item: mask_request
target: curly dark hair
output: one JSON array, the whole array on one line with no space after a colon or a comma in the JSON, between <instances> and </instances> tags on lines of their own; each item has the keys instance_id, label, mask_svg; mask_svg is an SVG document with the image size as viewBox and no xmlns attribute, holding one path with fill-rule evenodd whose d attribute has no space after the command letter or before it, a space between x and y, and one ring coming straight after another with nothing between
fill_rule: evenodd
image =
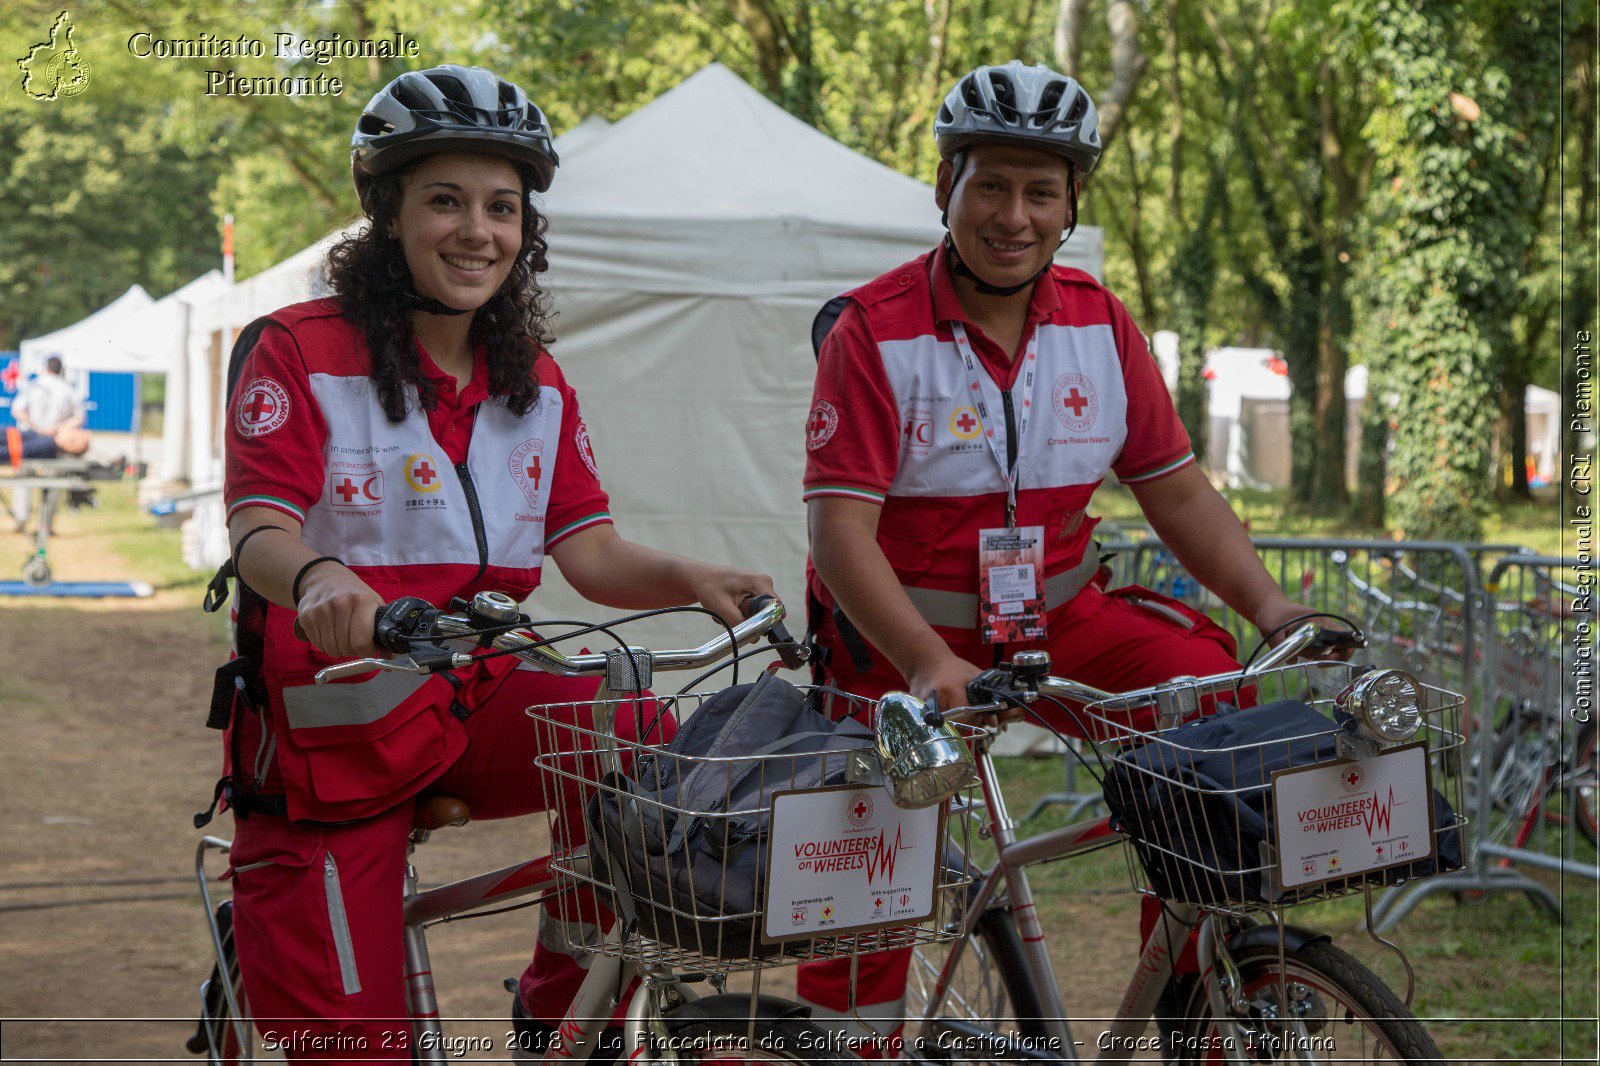
<instances>
[{"instance_id":1,"label":"curly dark hair","mask_svg":"<svg viewBox=\"0 0 1600 1066\"><path fill-rule=\"evenodd\" d=\"M359 327L372 357L371 376L388 420L397 424L407 417L406 385L415 385L422 408L432 411L438 403L436 388L421 374L411 317L415 292L401 244L389 232L401 206L404 184L414 164L368 180L362 190L362 206L370 221L355 234L343 238L328 254L327 281L347 316ZM486 347L490 395L503 398L508 408L520 417L537 402L539 385L536 368L544 344L549 343L552 312L535 276L548 269L545 217L527 202L532 176L519 166L523 189L522 247L506 280L492 298L473 314L471 340Z\"/></svg>"}]
</instances>

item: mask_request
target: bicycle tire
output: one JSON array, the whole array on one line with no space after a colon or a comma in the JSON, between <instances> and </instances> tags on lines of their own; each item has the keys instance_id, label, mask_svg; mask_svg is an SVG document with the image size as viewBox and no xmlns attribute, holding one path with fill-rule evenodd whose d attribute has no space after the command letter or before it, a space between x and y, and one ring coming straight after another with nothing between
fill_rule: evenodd
<instances>
[{"instance_id":1,"label":"bicycle tire","mask_svg":"<svg viewBox=\"0 0 1600 1066\"><path fill-rule=\"evenodd\" d=\"M1320 1062L1335 1063L1351 1061L1441 1065L1446 1061L1424 1028L1381 979L1344 951L1322 940L1285 950L1283 969L1293 983L1309 988L1314 999L1308 1033ZM1167 1035L1166 1061L1181 1066L1220 1063L1226 1060L1224 1045L1211 1017L1209 999L1196 977L1190 976L1170 984L1163 995L1160 1020ZM1274 944L1247 949L1235 957L1245 996L1276 1002L1280 971L1278 950ZM1273 1034L1269 1020L1252 1031L1260 1042L1256 1052L1271 1055L1276 1050L1298 1062L1281 1033ZM1328 1032L1331 1026L1359 1024L1364 1032L1375 1033L1386 1050L1383 1057L1373 1058L1374 1050L1364 1038L1353 1048L1340 1034ZM1329 1000L1338 1001L1342 1016L1336 1017ZM1286 1061L1275 1056L1251 1060L1265 1062ZM1319 1004L1326 1013L1319 1019L1315 1011ZM1175 1007L1178 1013L1167 1015L1169 1007Z\"/></svg>"},{"instance_id":2,"label":"bicycle tire","mask_svg":"<svg viewBox=\"0 0 1600 1066\"><path fill-rule=\"evenodd\" d=\"M914 949L908 974L906 998L907 1043L919 1042L918 1057L927 1061L956 1064L992 1062L987 1058L966 1058L941 1045L939 1017L976 1025L997 1035L1042 1038L1045 1032L1038 1020L1042 1012L1023 952L1015 918L1008 907L990 907L975 924L974 936L967 941L938 1018L927 1016L934 984L952 948L947 944L920 945ZM1002 1031L999 1023L1008 1021L1015 1023Z\"/></svg>"},{"instance_id":3,"label":"bicycle tire","mask_svg":"<svg viewBox=\"0 0 1600 1066\"><path fill-rule=\"evenodd\" d=\"M663 1020L679 1061L700 1063L704 1066L750 1062L855 1064L863 1061L832 1036L830 1032L803 1018L758 1016L752 1019L728 1017L675 1017L669 1015Z\"/></svg>"},{"instance_id":4,"label":"bicycle tire","mask_svg":"<svg viewBox=\"0 0 1600 1066\"><path fill-rule=\"evenodd\" d=\"M1600 754L1597 750L1597 737L1600 733L1600 722L1592 719L1580 728L1573 746L1569 808L1580 831L1592 847L1600 847L1600 803Z\"/></svg>"}]
</instances>

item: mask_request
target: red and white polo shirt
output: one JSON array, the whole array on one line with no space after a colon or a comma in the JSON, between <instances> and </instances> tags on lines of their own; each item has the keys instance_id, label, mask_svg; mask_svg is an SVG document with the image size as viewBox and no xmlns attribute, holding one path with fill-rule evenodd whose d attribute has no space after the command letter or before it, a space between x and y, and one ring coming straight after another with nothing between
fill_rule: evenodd
<instances>
[{"instance_id":1,"label":"red and white polo shirt","mask_svg":"<svg viewBox=\"0 0 1600 1066\"><path fill-rule=\"evenodd\" d=\"M1067 571L1082 560L1097 519L1087 517L1088 500L1110 470L1127 484L1158 479L1194 461L1190 443L1146 343L1121 302L1083 271L1055 266L1034 286L1022 348L1013 362L976 326L960 306L942 247L857 289L821 350L812 410L807 421L806 499L834 495L882 503L877 540L904 585L971 594L978 589L978 531L1004 525L1006 483L988 436L1003 457L1007 454L1003 391L1009 393L1017 424L1027 423L1018 447L1019 480L1016 525L1045 527L1045 578ZM955 326L959 323L978 359L974 375L959 351ZM825 605L833 602L813 573L811 587Z\"/></svg>"}]
</instances>

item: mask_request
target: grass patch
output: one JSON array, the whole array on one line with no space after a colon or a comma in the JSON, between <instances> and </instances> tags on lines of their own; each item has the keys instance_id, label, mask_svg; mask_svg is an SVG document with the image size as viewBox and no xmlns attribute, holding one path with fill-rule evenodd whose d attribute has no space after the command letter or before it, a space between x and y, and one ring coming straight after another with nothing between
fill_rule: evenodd
<instances>
[{"instance_id":1,"label":"grass patch","mask_svg":"<svg viewBox=\"0 0 1600 1066\"><path fill-rule=\"evenodd\" d=\"M158 526L153 518L138 505L136 483L121 481L97 485L97 508L70 513L73 530L86 538L100 538L131 567L140 579L148 582L158 590L203 590L210 576L207 572L192 569L183 561L180 529Z\"/></svg>"}]
</instances>

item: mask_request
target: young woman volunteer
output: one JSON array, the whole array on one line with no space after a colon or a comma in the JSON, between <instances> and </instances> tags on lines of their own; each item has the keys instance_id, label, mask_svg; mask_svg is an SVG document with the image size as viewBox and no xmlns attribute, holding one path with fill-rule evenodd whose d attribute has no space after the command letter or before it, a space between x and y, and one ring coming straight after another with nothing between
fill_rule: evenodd
<instances>
[{"instance_id":1,"label":"young woman volunteer","mask_svg":"<svg viewBox=\"0 0 1600 1066\"><path fill-rule=\"evenodd\" d=\"M351 141L354 180L368 224L330 252L331 298L287 307L269 316L243 367L229 419L226 490L235 567L262 609L240 611L239 652L251 662L229 728L226 791L237 813L232 865L237 942L250 1008L261 1030L310 1058L404 1058L406 1035L400 892L415 798L425 790L457 796L481 819L524 814L540 806L528 705L591 695L594 682L561 681L499 657L430 678L386 672L352 683L315 688L310 677L325 664L371 654L375 610L408 594L439 604L489 588L525 598L537 585L546 554L580 594L607 607L641 609L696 602L733 621L744 598L773 591L767 576L673 557L626 541L615 533L576 396L545 347L548 320L535 276L547 268L545 226L530 197L549 188L557 162L544 116L520 88L480 68L445 66L401 75L372 98ZM555 937L540 937L514 1012L547 1025L559 1020L584 972Z\"/></svg>"}]
</instances>

